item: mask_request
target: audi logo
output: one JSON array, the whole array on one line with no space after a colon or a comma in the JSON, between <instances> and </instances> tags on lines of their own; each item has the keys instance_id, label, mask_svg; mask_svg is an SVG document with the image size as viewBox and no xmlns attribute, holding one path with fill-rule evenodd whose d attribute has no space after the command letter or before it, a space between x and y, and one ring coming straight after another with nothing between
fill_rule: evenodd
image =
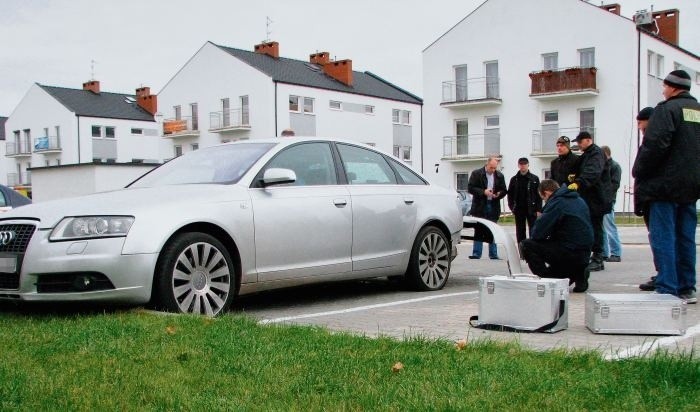
<instances>
[{"instance_id":1,"label":"audi logo","mask_svg":"<svg viewBox=\"0 0 700 412\"><path fill-rule=\"evenodd\" d=\"M12 242L15 238L17 234L13 231L0 231L0 245L4 245L3 246L7 245Z\"/></svg>"}]
</instances>

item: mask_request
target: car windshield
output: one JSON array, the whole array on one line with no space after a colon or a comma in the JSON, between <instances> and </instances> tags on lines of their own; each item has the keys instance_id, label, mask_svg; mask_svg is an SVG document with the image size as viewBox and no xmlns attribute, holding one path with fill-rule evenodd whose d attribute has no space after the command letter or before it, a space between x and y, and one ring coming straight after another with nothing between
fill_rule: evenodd
<instances>
[{"instance_id":1,"label":"car windshield","mask_svg":"<svg viewBox=\"0 0 700 412\"><path fill-rule=\"evenodd\" d=\"M155 169L131 183L128 187L151 187L169 185L215 183L221 184L237 182L259 158L275 145L274 143L242 143L238 144L223 145L197 150L176 158Z\"/></svg>"}]
</instances>

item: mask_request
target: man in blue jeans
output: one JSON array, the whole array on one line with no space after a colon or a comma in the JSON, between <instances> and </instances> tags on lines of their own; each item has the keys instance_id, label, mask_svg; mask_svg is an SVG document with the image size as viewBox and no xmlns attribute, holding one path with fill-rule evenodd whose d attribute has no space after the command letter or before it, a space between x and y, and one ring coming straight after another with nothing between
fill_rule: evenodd
<instances>
[{"instance_id":1,"label":"man in blue jeans","mask_svg":"<svg viewBox=\"0 0 700 412\"><path fill-rule=\"evenodd\" d=\"M611 156L611 151L609 146L600 146L605 156L609 165L611 185L611 197L613 202L612 209L609 213L604 216L603 221L604 234L603 243L603 252L604 260L608 262L621 262L621 244L615 220L614 206L617 192L620 186L621 180L621 167Z\"/></svg>"},{"instance_id":2,"label":"man in blue jeans","mask_svg":"<svg viewBox=\"0 0 700 412\"><path fill-rule=\"evenodd\" d=\"M487 161L485 167L474 170L469 177L468 186L468 190L472 195L472 206L469 214L476 217L484 218L497 223L500 216L500 200L507 195L507 191L504 175L498 170L499 158L495 156L490 156ZM474 241L472 255L469 256L470 259L481 259L483 243L479 241ZM497 247L495 243L489 243L489 258L498 260Z\"/></svg>"},{"instance_id":3,"label":"man in blue jeans","mask_svg":"<svg viewBox=\"0 0 700 412\"><path fill-rule=\"evenodd\" d=\"M691 76L683 70L674 70L663 81L663 95L665 100L657 105L651 117L631 173L636 180L635 204L640 204L641 212L649 217L650 244L658 273L655 283L656 293L675 295L690 304L697 302L696 287L696 253L695 234L697 223L696 201L700 198L700 114L700 105L694 97L690 95Z\"/></svg>"}]
</instances>

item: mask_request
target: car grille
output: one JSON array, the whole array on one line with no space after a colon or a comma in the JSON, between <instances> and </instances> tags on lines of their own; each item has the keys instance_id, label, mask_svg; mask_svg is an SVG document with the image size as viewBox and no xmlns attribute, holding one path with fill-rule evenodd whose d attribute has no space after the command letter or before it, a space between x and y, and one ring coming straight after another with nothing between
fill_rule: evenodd
<instances>
[{"instance_id":1,"label":"car grille","mask_svg":"<svg viewBox=\"0 0 700 412\"><path fill-rule=\"evenodd\" d=\"M20 273L25 251L35 231L35 226L28 224L4 224L0 226L0 233L11 231L15 233L14 239L7 244L3 245L0 241L0 254L17 256L17 267L15 273L0 273L0 289L19 289Z\"/></svg>"}]
</instances>

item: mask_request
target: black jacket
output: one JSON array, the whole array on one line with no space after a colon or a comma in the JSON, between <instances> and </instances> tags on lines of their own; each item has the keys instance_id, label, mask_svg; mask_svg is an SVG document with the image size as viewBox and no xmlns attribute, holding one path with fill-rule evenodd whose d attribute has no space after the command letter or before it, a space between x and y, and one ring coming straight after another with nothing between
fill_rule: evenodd
<instances>
[{"instance_id":1,"label":"black jacket","mask_svg":"<svg viewBox=\"0 0 700 412\"><path fill-rule=\"evenodd\" d=\"M616 199L616 195L621 183L621 173L622 173L620 165L614 160L611 158L607 160L608 166L610 170L611 186L611 198L614 204Z\"/></svg>"},{"instance_id":2,"label":"black jacket","mask_svg":"<svg viewBox=\"0 0 700 412\"><path fill-rule=\"evenodd\" d=\"M560 155L556 158L552 160L550 165L551 179L556 181L560 186L569 185L567 178L569 174L575 174L579 160L579 156L570 151L567 155Z\"/></svg>"},{"instance_id":3,"label":"black jacket","mask_svg":"<svg viewBox=\"0 0 700 412\"><path fill-rule=\"evenodd\" d=\"M473 171L469 177L468 186L468 190L472 195L472 203L470 215L477 217L486 217L485 207L487 198L484 192L487 187L487 180L485 167ZM493 191L495 195L493 205L496 210L492 212L497 216L500 215L500 204L499 200L506 196L507 192L504 175L497 169L494 173L494 184Z\"/></svg>"},{"instance_id":4,"label":"black jacket","mask_svg":"<svg viewBox=\"0 0 700 412\"><path fill-rule=\"evenodd\" d=\"M667 201L684 204L696 202L700 197L700 105L695 98L687 92L683 92L657 105L651 117L631 173L635 179L635 213L642 215L647 209L649 202L656 201Z\"/></svg>"},{"instance_id":5,"label":"black jacket","mask_svg":"<svg viewBox=\"0 0 700 412\"><path fill-rule=\"evenodd\" d=\"M590 209L591 216L603 216L612 210L612 196L610 170L610 166L603 151L596 144L592 144L579 156L579 162L574 183L577 183L579 193Z\"/></svg>"},{"instance_id":6,"label":"black jacket","mask_svg":"<svg viewBox=\"0 0 700 412\"><path fill-rule=\"evenodd\" d=\"M565 247L573 251L585 251L590 253L593 243L593 230L588 207L576 191L571 191L566 187L560 187L548 200L544 206L541 215L535 222L530 235L532 240L549 240L559 242Z\"/></svg>"},{"instance_id":7,"label":"black jacket","mask_svg":"<svg viewBox=\"0 0 700 412\"><path fill-rule=\"evenodd\" d=\"M518 171L510 180L508 188L508 205L511 211L520 213L525 212L529 215L534 215L542 210L542 200L538 192L538 188L540 181L538 177L530 172L529 171L524 175L527 180L526 197L526 204L521 206L518 202L519 192L518 178L521 173Z\"/></svg>"}]
</instances>

